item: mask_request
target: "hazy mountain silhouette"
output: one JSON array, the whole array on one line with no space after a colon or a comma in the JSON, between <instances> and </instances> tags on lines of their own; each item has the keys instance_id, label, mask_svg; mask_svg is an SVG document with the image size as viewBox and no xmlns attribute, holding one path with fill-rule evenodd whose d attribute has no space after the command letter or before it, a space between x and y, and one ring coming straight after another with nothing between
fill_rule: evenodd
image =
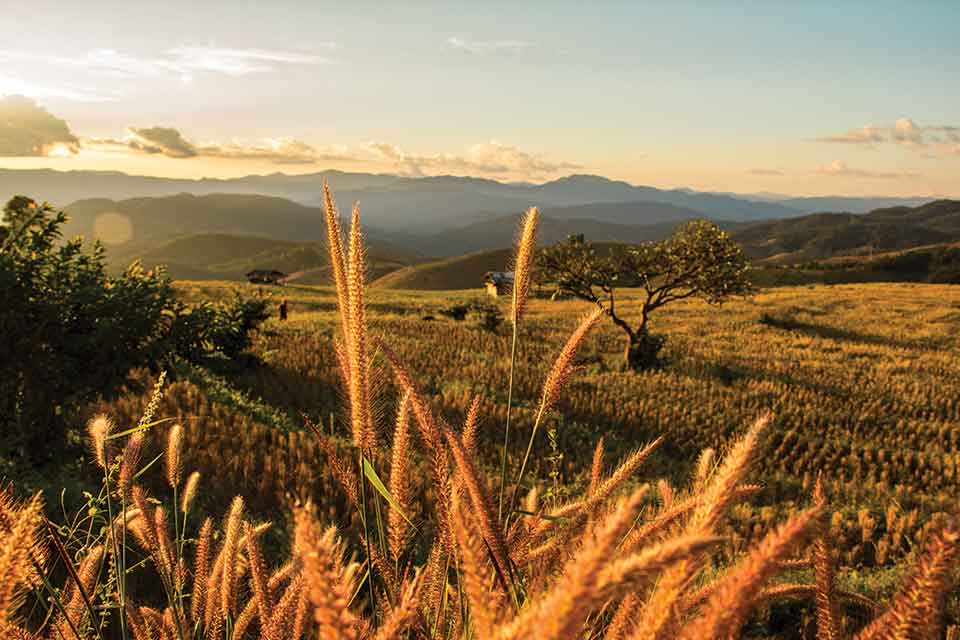
<instances>
[{"instance_id":1,"label":"hazy mountain silhouette","mask_svg":"<svg viewBox=\"0 0 960 640\"><path fill-rule=\"evenodd\" d=\"M738 220L764 219L797 215L805 212L776 202L750 200L742 197L638 186L597 176L575 175L539 185L524 183L504 183L486 179L449 176L415 178L335 171L325 171L307 175L276 174L228 179L205 179L194 180L133 176L117 172L32 170L0 170L0 197L22 194L45 199L61 207L78 200L98 199L121 200L177 195L248 194L286 198L302 205L320 205L323 179L328 179L341 205L347 210L353 201L361 201L367 225L398 230L435 230L460 226L478 220L477 211L498 214L516 213L531 205L563 207L599 203L644 202L666 204L694 210L708 216Z\"/></svg>"}]
</instances>

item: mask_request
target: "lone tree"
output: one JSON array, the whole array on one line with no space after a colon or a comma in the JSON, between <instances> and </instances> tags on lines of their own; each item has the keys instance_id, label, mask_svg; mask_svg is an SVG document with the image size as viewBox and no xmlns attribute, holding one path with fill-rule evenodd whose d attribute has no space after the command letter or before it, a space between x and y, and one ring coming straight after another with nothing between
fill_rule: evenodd
<instances>
[{"instance_id":1,"label":"lone tree","mask_svg":"<svg viewBox=\"0 0 960 640\"><path fill-rule=\"evenodd\" d=\"M625 359L629 367L635 370L649 369L656 366L663 339L648 332L649 313L667 304L681 299L697 297L714 304L720 304L732 296L747 293L751 288L747 278L748 262L740 247L713 223L705 220L694 220L684 224L669 238L661 242L649 242L638 245L599 248L584 240L583 234L570 236L567 242L545 248L540 255L541 276L546 280L555 282L559 291L594 303L605 309L613 322L627 334L628 342L625 351ZM616 306L616 289L633 286L642 290L639 322L630 323Z\"/></svg>"}]
</instances>

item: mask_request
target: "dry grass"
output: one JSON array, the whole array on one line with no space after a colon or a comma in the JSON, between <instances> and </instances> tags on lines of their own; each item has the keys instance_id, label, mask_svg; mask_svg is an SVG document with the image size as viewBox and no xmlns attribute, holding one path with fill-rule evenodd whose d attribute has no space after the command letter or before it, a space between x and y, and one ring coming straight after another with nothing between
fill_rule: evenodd
<instances>
[{"instance_id":1,"label":"dry grass","mask_svg":"<svg viewBox=\"0 0 960 640\"><path fill-rule=\"evenodd\" d=\"M942 607L960 547L953 519L931 536L925 555L915 560L900 593L862 630L841 604L847 594L837 586L830 541L838 526L827 514L825 491L818 481L811 509L793 510L751 544L738 543L726 525L740 504L759 490L747 483L753 465L765 470L764 451L774 417L764 414L720 455L705 452L691 480L658 483L659 504L648 484L637 483L639 469L668 438L658 439L630 454L605 478L606 451L596 446L585 496L543 505L523 471L536 443L532 436L509 493L529 495L521 512L510 500L499 514L494 501L496 479L487 473L477 425L485 405L470 394L464 433L455 432L408 362L410 351L393 347L393 336L371 339L363 276L363 239L355 207L346 251L332 199L326 189L328 235L339 304L342 357L337 360L347 398L351 442L336 442L316 426L313 434L261 434L249 444L265 447L277 436L299 450L311 482L324 457L334 478L324 488L342 490L345 500L332 525L308 506L297 508L291 553L283 563L265 553L262 541L272 525L253 520L240 497L234 498L219 529L209 518L198 528L189 524L193 500L177 499L184 469L192 462L202 425L167 428L165 446L166 476L154 496L143 475L144 431L128 437L119 463L110 461L106 429L95 423L90 430L92 452L104 475L101 501L124 509L99 535L92 535L75 550L80 562L65 590L55 590L43 579L46 595L60 609L40 623L17 620L21 596L49 571L41 545L39 498L23 503L0 498L0 620L7 638L118 637L181 640L201 638L499 638L737 638L751 614L779 599L807 599L818 608L818 637L917 638L939 635ZM532 420L532 434L569 400L577 353L600 318L596 312L582 321L548 370ZM375 410L370 374L376 350L391 363L402 398L394 420ZM153 593L126 592L123 580L113 579L117 568L153 576ZM811 553L815 571L814 582L782 582L801 565ZM143 412L164 411L164 398L158 391ZM192 474L183 493L204 494ZM736 556L725 571L716 571L714 560ZM413 469L425 469L421 482L406 482ZM877 527L868 514L861 518L862 531ZM394 424L391 448L381 436ZM502 417L495 411L486 419L496 425ZM900 514L892 513L888 528L895 528ZM363 474L349 460L364 460ZM787 562L790 552L803 562ZM418 431L408 431L411 416ZM215 459L202 468L216 469Z\"/></svg>"}]
</instances>

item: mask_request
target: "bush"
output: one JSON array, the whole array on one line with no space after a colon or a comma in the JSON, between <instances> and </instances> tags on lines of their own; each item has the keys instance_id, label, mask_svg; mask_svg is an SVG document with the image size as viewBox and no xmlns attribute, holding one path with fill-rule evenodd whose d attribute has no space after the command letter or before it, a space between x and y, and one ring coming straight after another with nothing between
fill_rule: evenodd
<instances>
[{"instance_id":1,"label":"bush","mask_svg":"<svg viewBox=\"0 0 960 640\"><path fill-rule=\"evenodd\" d=\"M58 244L65 214L20 195L9 201L4 211L4 224L0 229L0 338L4 355L0 367L0 435L7 449L32 458L63 441L62 431L70 407L97 394L118 390L130 368L155 360L157 343L166 332L166 320L175 314L174 296L170 281L162 271L144 271L137 262L115 279L106 275L104 248L96 243L90 251L85 251L79 238Z\"/></svg>"},{"instance_id":2,"label":"bush","mask_svg":"<svg viewBox=\"0 0 960 640\"><path fill-rule=\"evenodd\" d=\"M244 298L237 294L231 304L202 303L190 309L178 304L170 332L170 343L168 352L182 357L194 363L199 363L209 355L218 354L234 359L250 347L251 333L264 321L270 317L265 298Z\"/></svg>"},{"instance_id":3,"label":"bush","mask_svg":"<svg viewBox=\"0 0 960 640\"><path fill-rule=\"evenodd\" d=\"M107 275L104 249L98 242L86 251L80 237L61 243L60 230L67 218L64 213L20 195L7 202L0 231L0 351L5 355L0 362L0 441L4 449L32 459L55 453L62 445L73 408L99 395L110 396L123 385L132 369L161 362L176 354L195 360L214 350L232 358L248 346L250 331L266 318L265 301L239 299L226 306L201 305L191 310L176 299L170 280L162 269L146 271L136 261L117 278Z\"/></svg>"}]
</instances>

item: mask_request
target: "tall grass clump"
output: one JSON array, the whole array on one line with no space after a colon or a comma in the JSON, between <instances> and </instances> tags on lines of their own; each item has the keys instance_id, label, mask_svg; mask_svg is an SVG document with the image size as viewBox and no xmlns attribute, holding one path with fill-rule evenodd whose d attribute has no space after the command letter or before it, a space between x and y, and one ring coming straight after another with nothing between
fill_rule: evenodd
<instances>
[{"instance_id":1,"label":"tall grass clump","mask_svg":"<svg viewBox=\"0 0 960 640\"><path fill-rule=\"evenodd\" d=\"M679 485L638 475L664 438L639 446L616 464L608 463L603 441L596 444L585 494L545 504L525 471L538 453L536 434L557 412L577 365L576 357L603 312L586 315L559 351L542 384L529 441L512 456L507 425L500 459L486 468L476 433L482 403L474 398L462 426L434 407L430 395L387 335L371 336L365 302L364 241L356 205L345 237L329 189L325 188L327 234L338 304L336 355L344 390L347 441L311 424L319 452L314 471L331 474L360 526L326 518L319 499L296 505L286 555L271 553L263 540L280 525L255 520L240 495L206 518L192 511L203 480L183 468L192 426L171 426L159 442L152 442L162 423L151 418L125 431L101 420L90 424L91 454L104 476L97 504L121 504L99 527L54 526L43 516L40 496L17 502L8 491L0 493L0 627L7 638L267 639L333 638L554 639L730 639L740 637L755 612L778 601L807 601L815 611L817 638L899 639L934 638L941 634L943 606L960 553L960 533L953 517L929 537L924 552L915 556L899 591L885 607L842 588L838 581L823 482L818 480L808 507L794 511L723 568L715 561L732 542L726 524L735 508L762 488L749 482L774 416L763 413L724 451L705 451L691 481ZM518 272L535 239L536 212L526 217L515 268ZM393 416L373 372L390 369L398 401ZM163 457L163 491L150 492L143 480ZM31 592L50 605L47 614L31 614L23 600ZM524 300L515 291L513 353Z\"/></svg>"}]
</instances>

